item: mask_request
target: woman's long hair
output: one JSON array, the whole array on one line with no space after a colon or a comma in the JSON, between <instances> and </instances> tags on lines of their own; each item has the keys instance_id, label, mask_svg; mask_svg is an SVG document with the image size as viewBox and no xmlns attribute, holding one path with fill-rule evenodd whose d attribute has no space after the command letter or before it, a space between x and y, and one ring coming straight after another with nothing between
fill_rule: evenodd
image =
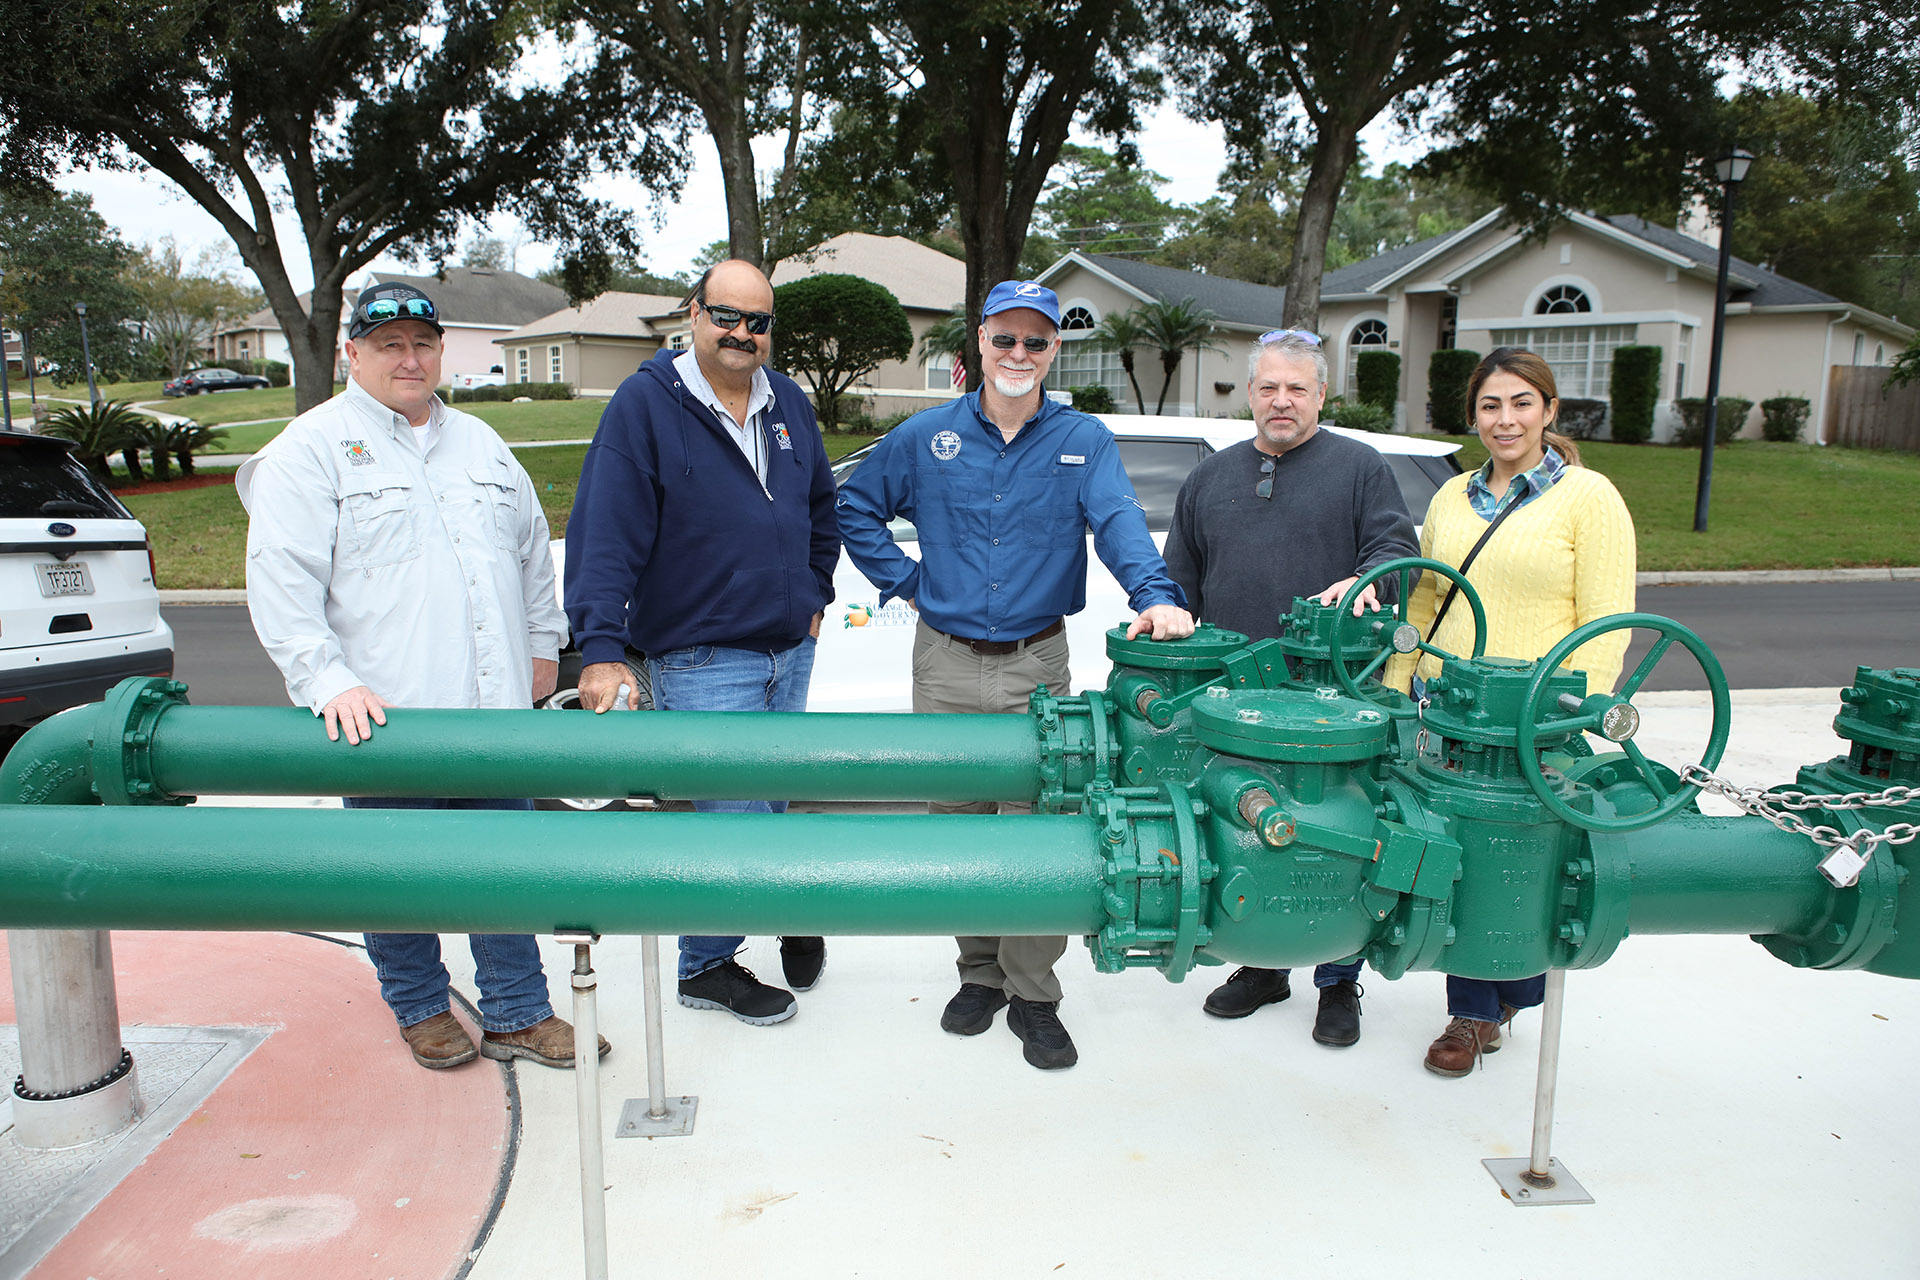
<instances>
[{"instance_id":1,"label":"woman's long hair","mask_svg":"<svg viewBox=\"0 0 1920 1280\"><path fill-rule=\"evenodd\" d=\"M1477 423L1477 398L1484 384L1494 373L1504 372L1520 378L1539 392L1552 413L1543 436L1544 443L1554 448L1569 466L1581 465L1579 449L1572 439L1551 429L1551 424L1557 420L1558 406L1557 385L1550 366L1537 354L1523 348L1501 347L1488 354L1478 365L1470 378L1467 393L1468 419Z\"/></svg>"}]
</instances>

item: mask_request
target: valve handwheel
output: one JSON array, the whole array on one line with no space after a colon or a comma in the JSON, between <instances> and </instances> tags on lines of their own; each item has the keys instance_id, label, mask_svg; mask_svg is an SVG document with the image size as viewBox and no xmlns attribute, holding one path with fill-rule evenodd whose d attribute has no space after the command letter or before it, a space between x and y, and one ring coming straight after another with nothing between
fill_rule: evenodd
<instances>
[{"instance_id":1,"label":"valve handwheel","mask_svg":"<svg viewBox=\"0 0 1920 1280\"><path fill-rule=\"evenodd\" d=\"M1725 673L1714 654L1694 632L1672 619L1646 613L1626 613L1598 619L1573 630L1540 661L1529 686L1515 733L1521 771L1542 803L1559 818L1587 830L1622 832L1639 829L1660 821L1685 806L1699 790L1698 784L1684 784L1670 791L1655 766L1632 740L1640 725L1640 714L1630 701L1676 641L1693 654L1708 682L1714 713L1707 747L1698 764L1711 771L1721 760L1730 731L1730 699ZM1553 791L1540 766L1536 741L1541 733L1563 734L1569 731L1592 732L1620 745L1641 782L1657 799L1653 809L1617 818L1580 813ZM1647 629L1659 637L1616 694L1598 693L1576 701L1571 694L1560 695L1561 716L1543 719L1552 676L1570 654L1595 638L1613 631Z\"/></svg>"},{"instance_id":2,"label":"valve handwheel","mask_svg":"<svg viewBox=\"0 0 1920 1280\"><path fill-rule=\"evenodd\" d=\"M1371 677L1394 655L1420 651L1449 662L1456 657L1428 643L1406 619L1417 571L1430 571L1457 584L1474 617L1474 642L1471 657L1483 656L1488 635L1485 610L1474 588L1457 569L1436 560L1408 556L1381 564L1355 580L1337 606L1341 618L1335 630L1332 657L1334 672L1343 689L1351 697L1366 699L1358 683ZM1398 600L1386 618L1367 615L1356 618L1351 614L1352 602L1368 585L1396 573L1401 576ZM1350 670L1343 653L1350 632L1355 640L1362 629L1386 640L1386 648L1356 673Z\"/></svg>"}]
</instances>

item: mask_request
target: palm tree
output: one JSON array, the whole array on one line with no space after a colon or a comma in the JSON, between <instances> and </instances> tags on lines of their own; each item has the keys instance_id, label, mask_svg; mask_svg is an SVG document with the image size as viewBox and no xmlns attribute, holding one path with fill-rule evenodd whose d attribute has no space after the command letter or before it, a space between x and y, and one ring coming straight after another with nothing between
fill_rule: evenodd
<instances>
[{"instance_id":1,"label":"palm tree","mask_svg":"<svg viewBox=\"0 0 1920 1280\"><path fill-rule=\"evenodd\" d=\"M947 316L931 325L921 338L919 348L922 358L930 362L941 357L951 359L962 356L973 333L967 322L965 307L957 307Z\"/></svg>"},{"instance_id":2,"label":"palm tree","mask_svg":"<svg viewBox=\"0 0 1920 1280\"><path fill-rule=\"evenodd\" d=\"M1190 296L1174 303L1158 300L1144 304L1133 312L1139 319L1142 344L1158 348L1163 369L1163 382L1155 414L1163 412L1166 399L1185 350L1223 352L1221 348L1209 340L1218 314L1201 306Z\"/></svg>"},{"instance_id":3,"label":"palm tree","mask_svg":"<svg viewBox=\"0 0 1920 1280\"><path fill-rule=\"evenodd\" d=\"M150 420L132 409L128 401L108 401L87 405L78 405L59 411L48 418L43 429L45 434L74 442L74 456L103 480L111 476L106 456L122 448L130 450L132 434Z\"/></svg>"},{"instance_id":4,"label":"palm tree","mask_svg":"<svg viewBox=\"0 0 1920 1280\"><path fill-rule=\"evenodd\" d=\"M1138 310L1122 313L1109 313L1092 332L1089 339L1099 350L1117 353L1134 392L1136 413L1144 412L1144 397L1138 384L1135 370L1134 349L1146 341L1146 334L1140 322Z\"/></svg>"}]
</instances>

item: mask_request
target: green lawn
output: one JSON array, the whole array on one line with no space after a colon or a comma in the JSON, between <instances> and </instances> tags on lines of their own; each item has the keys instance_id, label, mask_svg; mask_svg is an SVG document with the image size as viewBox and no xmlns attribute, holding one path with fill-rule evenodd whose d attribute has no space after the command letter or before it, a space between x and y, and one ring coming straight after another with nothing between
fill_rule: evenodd
<instances>
[{"instance_id":1,"label":"green lawn","mask_svg":"<svg viewBox=\"0 0 1920 1280\"><path fill-rule=\"evenodd\" d=\"M1581 444L1583 462L1612 479L1633 514L1642 571L1861 567L1920 564L1920 454L1743 441L1716 448L1708 532L1699 535L1692 530L1699 451L1656 445ZM1476 436L1429 436L1464 444L1459 459L1469 469L1479 466L1487 455Z\"/></svg>"}]
</instances>

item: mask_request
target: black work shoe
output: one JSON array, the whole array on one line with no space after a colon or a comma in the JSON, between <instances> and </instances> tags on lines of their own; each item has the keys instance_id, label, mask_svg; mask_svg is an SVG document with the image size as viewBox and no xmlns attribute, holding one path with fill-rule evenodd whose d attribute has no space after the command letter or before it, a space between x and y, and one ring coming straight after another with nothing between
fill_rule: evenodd
<instances>
[{"instance_id":1,"label":"black work shoe","mask_svg":"<svg viewBox=\"0 0 1920 1280\"><path fill-rule=\"evenodd\" d=\"M1248 967L1243 967L1236 970L1226 982L1209 994L1202 1007L1209 1015L1226 1019L1244 1018L1264 1006L1285 1001L1291 995L1287 971Z\"/></svg>"},{"instance_id":2,"label":"black work shoe","mask_svg":"<svg viewBox=\"0 0 1920 1280\"><path fill-rule=\"evenodd\" d=\"M1035 1002L1012 996L1009 1006L1008 1025L1024 1044L1023 1056L1031 1065L1044 1070L1071 1068L1077 1061L1077 1050L1066 1030L1057 1017L1057 1002Z\"/></svg>"},{"instance_id":3,"label":"black work shoe","mask_svg":"<svg viewBox=\"0 0 1920 1280\"><path fill-rule=\"evenodd\" d=\"M823 939L818 937L781 937L780 951L785 979L793 991L804 992L810 990L816 985L824 965L826 951Z\"/></svg>"},{"instance_id":4,"label":"black work shoe","mask_svg":"<svg viewBox=\"0 0 1920 1280\"><path fill-rule=\"evenodd\" d=\"M1343 980L1320 990L1318 1010L1312 1035L1316 1042L1332 1047L1346 1047L1356 1043L1360 1035L1360 1025L1362 988L1353 980Z\"/></svg>"},{"instance_id":5,"label":"black work shoe","mask_svg":"<svg viewBox=\"0 0 1920 1280\"><path fill-rule=\"evenodd\" d=\"M957 994L947 1004L940 1019L943 1030L960 1035L973 1035L981 1033L992 1024L995 1014L1008 1003L1008 998L1002 990L975 983L963 983Z\"/></svg>"},{"instance_id":6,"label":"black work shoe","mask_svg":"<svg viewBox=\"0 0 1920 1280\"><path fill-rule=\"evenodd\" d=\"M792 1017L796 1010L796 1002L789 991L760 982L753 973L731 958L690 978L679 979L678 1002L689 1008L724 1010L746 1023L757 1026L774 1024Z\"/></svg>"}]
</instances>

